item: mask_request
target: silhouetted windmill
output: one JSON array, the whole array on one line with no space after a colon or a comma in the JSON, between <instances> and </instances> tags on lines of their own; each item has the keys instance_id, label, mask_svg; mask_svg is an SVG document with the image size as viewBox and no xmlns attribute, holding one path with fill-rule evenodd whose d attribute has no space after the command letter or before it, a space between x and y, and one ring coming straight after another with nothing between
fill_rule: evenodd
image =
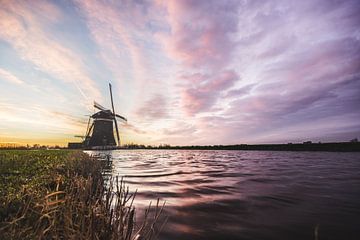
<instances>
[{"instance_id":1,"label":"silhouetted windmill","mask_svg":"<svg viewBox=\"0 0 360 240\"><path fill-rule=\"evenodd\" d=\"M114 104L113 102L112 87L110 83L109 84L110 95L112 111L102 106L94 101L94 107L100 111L90 116L88 122L86 134L84 138L83 145L86 148L94 148L92 149L101 148L112 148L120 145L120 139L118 126L117 122L117 118L121 119L122 121L127 122L126 118L115 113ZM117 142L115 141L114 136L114 132L113 125L115 125L116 134ZM92 118L92 123L90 122Z\"/></svg>"}]
</instances>

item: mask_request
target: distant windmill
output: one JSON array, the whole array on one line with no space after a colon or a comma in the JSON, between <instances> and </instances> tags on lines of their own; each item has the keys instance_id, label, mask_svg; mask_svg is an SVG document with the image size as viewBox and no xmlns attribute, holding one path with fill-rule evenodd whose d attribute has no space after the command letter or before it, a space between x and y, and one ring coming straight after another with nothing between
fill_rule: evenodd
<instances>
[{"instance_id":1,"label":"distant windmill","mask_svg":"<svg viewBox=\"0 0 360 240\"><path fill-rule=\"evenodd\" d=\"M89 117L87 128L85 136L75 136L80 137L84 139L83 143L83 147L88 148L113 148L120 145L120 139L117 121L117 118L121 119L122 121L127 122L126 118L115 113L114 105L113 101L112 88L111 84L109 82L109 86L111 102L112 111L102 106L94 101L94 107L100 111L97 112ZM113 127L114 123L116 132L117 142L115 141L114 136L114 131ZM93 120L91 124L91 119Z\"/></svg>"}]
</instances>

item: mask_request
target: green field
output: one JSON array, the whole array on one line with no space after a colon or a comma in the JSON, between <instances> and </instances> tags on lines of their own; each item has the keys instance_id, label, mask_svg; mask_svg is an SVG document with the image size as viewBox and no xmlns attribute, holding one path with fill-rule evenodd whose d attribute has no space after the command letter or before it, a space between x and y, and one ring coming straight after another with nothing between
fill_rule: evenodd
<instances>
[{"instance_id":1,"label":"green field","mask_svg":"<svg viewBox=\"0 0 360 240\"><path fill-rule=\"evenodd\" d=\"M134 221L135 211L132 202L135 196L129 193L120 179L112 179L106 185L102 175L102 169L104 162L93 158L80 151L64 150L0 150L0 239L133 239L138 235L143 239L152 239L155 235L155 222L159 216L162 209L158 208L149 212L153 220L144 219L141 225L137 226ZM147 218L149 213L145 213Z\"/></svg>"},{"instance_id":2,"label":"green field","mask_svg":"<svg viewBox=\"0 0 360 240\"><path fill-rule=\"evenodd\" d=\"M66 150L26 150L0 150L0 202L3 210L6 202L14 200L19 200L23 196L24 192L40 196L46 193L55 190L57 183L65 184L68 180L69 174L66 173L69 171L78 171L80 166L75 166L81 162L81 159L87 159L84 153Z\"/></svg>"}]
</instances>

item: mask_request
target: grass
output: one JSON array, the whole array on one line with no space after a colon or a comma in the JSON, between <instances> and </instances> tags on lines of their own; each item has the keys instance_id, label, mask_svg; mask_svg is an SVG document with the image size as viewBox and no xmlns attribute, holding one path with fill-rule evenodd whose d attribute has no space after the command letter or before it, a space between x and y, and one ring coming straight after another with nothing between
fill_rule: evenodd
<instances>
[{"instance_id":1,"label":"grass","mask_svg":"<svg viewBox=\"0 0 360 240\"><path fill-rule=\"evenodd\" d=\"M102 175L103 163L79 151L57 150L44 150L24 151L9 150L0 152L0 239L122 239L126 240L135 239L154 239L161 228L159 219L163 206L159 206L159 200L154 208L147 209L144 220L136 222L134 202L135 194L131 194L121 179L115 178L105 181Z\"/></svg>"}]
</instances>

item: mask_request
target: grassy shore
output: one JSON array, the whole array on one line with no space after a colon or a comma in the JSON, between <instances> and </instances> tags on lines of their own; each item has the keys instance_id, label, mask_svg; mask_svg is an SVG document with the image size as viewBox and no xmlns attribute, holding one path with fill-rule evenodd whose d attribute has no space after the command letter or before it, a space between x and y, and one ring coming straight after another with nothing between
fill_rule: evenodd
<instances>
[{"instance_id":1,"label":"grassy shore","mask_svg":"<svg viewBox=\"0 0 360 240\"><path fill-rule=\"evenodd\" d=\"M0 152L0 239L127 239L153 239L161 226L157 226L158 219L161 213L162 207L158 206L153 210L148 209L140 225L135 220L135 209L132 205L135 195L131 194L120 179L112 179L106 183L102 176L102 162L92 158L80 151L58 150L33 150L25 151L8 150Z\"/></svg>"}]
</instances>

